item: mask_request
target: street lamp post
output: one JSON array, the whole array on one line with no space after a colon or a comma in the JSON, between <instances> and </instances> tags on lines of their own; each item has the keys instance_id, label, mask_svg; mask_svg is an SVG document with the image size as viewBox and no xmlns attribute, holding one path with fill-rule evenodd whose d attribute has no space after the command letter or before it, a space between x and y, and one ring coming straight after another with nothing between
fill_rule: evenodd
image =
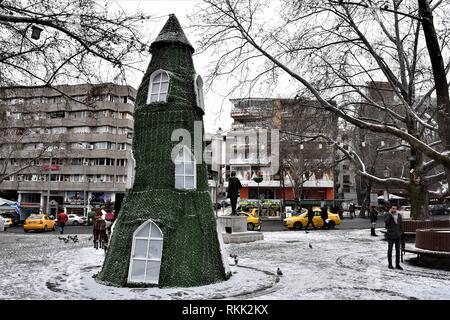
<instances>
[{"instance_id":1,"label":"street lamp post","mask_svg":"<svg viewBox=\"0 0 450 320\"><path fill-rule=\"evenodd\" d=\"M253 178L254 182L256 182L258 185L258 216L261 216L261 204L260 193L259 184L263 181L263 177L259 176Z\"/></svg>"},{"instance_id":2,"label":"street lamp post","mask_svg":"<svg viewBox=\"0 0 450 320\"><path fill-rule=\"evenodd\" d=\"M49 215L50 205L50 193L51 175L52 157L52 151L51 151L49 160L48 171L48 180L47 197L46 210L45 214Z\"/></svg>"}]
</instances>

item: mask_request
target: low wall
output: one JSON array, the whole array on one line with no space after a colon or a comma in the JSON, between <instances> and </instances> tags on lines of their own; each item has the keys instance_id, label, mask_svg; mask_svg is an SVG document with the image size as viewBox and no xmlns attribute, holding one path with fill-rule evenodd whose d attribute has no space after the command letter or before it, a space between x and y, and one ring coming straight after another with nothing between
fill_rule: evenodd
<instances>
[{"instance_id":1,"label":"low wall","mask_svg":"<svg viewBox=\"0 0 450 320\"><path fill-rule=\"evenodd\" d=\"M231 229L232 233L241 232L246 232L247 230L247 217L245 216L220 216L217 218L217 222L221 231L225 232L225 227L231 227Z\"/></svg>"},{"instance_id":2,"label":"low wall","mask_svg":"<svg viewBox=\"0 0 450 320\"><path fill-rule=\"evenodd\" d=\"M415 233L417 229L422 229L443 228L450 228L450 220L404 220L403 222L403 226L404 232Z\"/></svg>"},{"instance_id":3,"label":"low wall","mask_svg":"<svg viewBox=\"0 0 450 320\"><path fill-rule=\"evenodd\" d=\"M415 244L416 248L424 249L428 250L439 251L450 252L450 228L444 228L440 229L416 229L416 240Z\"/></svg>"}]
</instances>

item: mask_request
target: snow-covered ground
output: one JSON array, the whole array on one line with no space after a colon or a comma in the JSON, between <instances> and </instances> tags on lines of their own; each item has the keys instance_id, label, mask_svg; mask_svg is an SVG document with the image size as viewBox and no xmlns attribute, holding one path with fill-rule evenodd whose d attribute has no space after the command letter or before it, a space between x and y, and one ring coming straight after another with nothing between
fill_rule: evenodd
<instances>
[{"instance_id":1,"label":"snow-covered ground","mask_svg":"<svg viewBox=\"0 0 450 320\"><path fill-rule=\"evenodd\" d=\"M100 285L91 277L100 270L104 255L102 251L94 249L88 239L90 235L78 235L81 241L77 243L64 243L54 235L34 235L0 234L0 299L306 299L450 299L450 272L419 267L408 263L416 255L410 254L405 255L404 271L387 269L386 247L387 243L380 237L370 237L370 230L319 230L308 232L265 232L265 240L246 244L230 244L225 246L228 252L238 255L238 266L230 259L233 276L227 281L200 287L184 288L117 288ZM279 266L284 275L277 277L276 271Z\"/></svg>"}]
</instances>

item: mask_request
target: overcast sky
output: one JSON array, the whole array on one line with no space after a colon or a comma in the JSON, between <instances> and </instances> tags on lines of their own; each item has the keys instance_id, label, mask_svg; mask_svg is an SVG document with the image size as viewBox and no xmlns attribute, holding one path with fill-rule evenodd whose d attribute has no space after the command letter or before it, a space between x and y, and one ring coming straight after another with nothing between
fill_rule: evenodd
<instances>
[{"instance_id":1,"label":"overcast sky","mask_svg":"<svg viewBox=\"0 0 450 320\"><path fill-rule=\"evenodd\" d=\"M148 29L153 40L165 24L169 14L174 13L180 22L191 44L195 47L196 38L191 29L188 29L189 23L188 15L194 11L194 6L202 1L196 0L117 0L118 4L127 11L141 10L145 13L157 18L155 22L149 24ZM204 121L206 132L213 133L219 127L225 130L231 127L232 120L230 117L231 104L227 98L224 102L223 96L228 93L227 88L222 83L217 83L212 90L216 92L205 92L205 105L206 105ZM207 66L210 61L207 56L195 55L194 62L197 73L206 78L207 72ZM130 79L131 85L137 89L142 77L142 73L136 72ZM146 68L150 60L148 60L143 68ZM219 112L223 102L223 107L222 112Z\"/></svg>"}]
</instances>

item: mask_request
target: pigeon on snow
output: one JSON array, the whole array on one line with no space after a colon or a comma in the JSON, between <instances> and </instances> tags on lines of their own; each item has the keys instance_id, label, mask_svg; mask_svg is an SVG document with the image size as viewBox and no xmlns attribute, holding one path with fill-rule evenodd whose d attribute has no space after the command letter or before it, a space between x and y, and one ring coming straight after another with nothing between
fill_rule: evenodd
<instances>
[{"instance_id":1,"label":"pigeon on snow","mask_svg":"<svg viewBox=\"0 0 450 320\"><path fill-rule=\"evenodd\" d=\"M283 274L280 268L278 266L277 271L277 275L279 276L283 275Z\"/></svg>"}]
</instances>

